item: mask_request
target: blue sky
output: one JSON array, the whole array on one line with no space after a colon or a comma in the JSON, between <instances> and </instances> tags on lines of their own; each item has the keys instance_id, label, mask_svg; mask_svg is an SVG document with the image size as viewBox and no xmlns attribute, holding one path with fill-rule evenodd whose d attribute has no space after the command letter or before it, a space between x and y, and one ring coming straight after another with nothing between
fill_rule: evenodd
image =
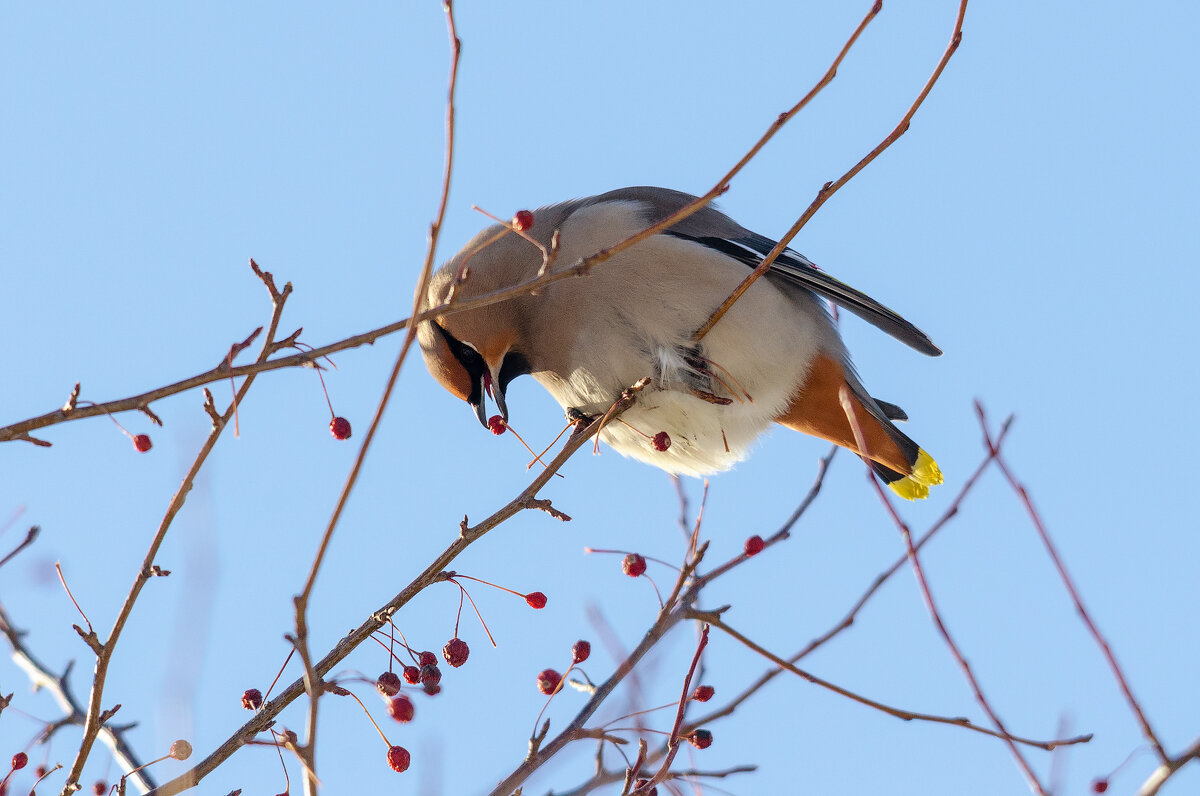
<instances>
[{"instance_id":1,"label":"blue sky","mask_svg":"<svg viewBox=\"0 0 1200 796\"><path fill-rule=\"evenodd\" d=\"M867 386L911 415L907 431L939 460L949 483L905 515L920 529L936 518L983 454L971 401L1017 419L1006 446L1163 740L1176 752L1200 735L1196 599L1195 426L1185 420L1197 388L1194 348L1198 73L1191 39L1200 15L1192 3L974 3L968 12L963 45L906 136L825 206L794 244L814 262L908 316L947 352L927 360L850 316L842 328ZM120 8L8 7L0 30L2 305L0 332L10 343L0 398L0 424L59 407L77 380L91 401L123 397L206 369L270 314L247 257L296 286L283 325L317 346L405 316L439 190L447 46L438 3L126 5ZM639 183L703 192L821 75L868 3L574 3L462 4L458 159L439 261L486 223L472 203L504 217L517 209ZM129 626L107 689L146 759L185 736L205 755L244 722L239 693L268 684L285 655L292 604L357 447L333 442L315 374L296 370L260 378L240 412L241 438L224 437L159 557L174 575L151 583ZM415 757L405 776L385 769L380 742L355 706L329 699L318 764L328 792L481 793L519 762L541 701L532 684L540 668L565 666L574 639L592 638L594 679L613 665L586 613L594 605L627 648L636 643L656 608L648 585L621 577L616 560L582 555L589 544L679 559L678 502L666 476L612 453L579 455L543 494L576 518L567 526L530 512L497 529L456 563L458 570L551 597L543 613L482 587L472 590L501 646L463 617L472 658L406 728L386 727ZM1014 497L991 472L924 560L944 616L1011 729L1048 739L1061 721L1096 740L1061 754L1062 794L1083 793L1143 740ZM26 507L0 545L13 546L28 522L44 527L39 545L0 571L0 599L46 661L80 660L73 681L82 694L89 654L69 627L77 618L52 574L57 559L95 625L109 627L162 512L207 430L199 394L189 393L156 404L165 429L123 416L131 430L152 432L156 447L140 457L103 418L48 429L49 450L10 442L0 453L0 515ZM462 514L481 519L523 488L526 457L511 437L493 438L413 360L408 364L314 593L313 643L323 650L408 582L455 534ZM1002 743L956 729L904 723L785 679L712 728L718 742L692 760L704 770L757 763L758 773L716 783L732 793L1017 793L1025 788ZM825 181L836 178L893 127L943 49L957 5L887 4L825 92L744 171L720 205L743 224L766 235L782 235ZM780 654L796 650L831 625L903 547L853 458L839 455L822 496L790 540L713 585L709 607L730 602L736 625ZM984 721L905 570L886 586L849 632L806 662L816 674L894 705ZM712 481L704 527L716 561L735 554L748 534L774 531L806 491L825 445L781 430L764 438L751 460ZM400 340L341 354L327 379L336 409L364 432ZM278 759L262 748L239 751L198 792L281 792ZM401 617L419 647L438 648L450 637L457 598L449 585L423 593ZM513 423L530 441L548 442L560 428L560 409L528 378L509 391ZM705 674L728 697L767 667L756 656L716 633ZM662 703L677 689L693 643L686 630L667 642L642 675ZM541 773L526 792L569 789L588 777L592 748L581 748ZM58 715L11 664L0 664L0 690L43 719ZM0 755L23 746L39 727L13 711L0 716ZM1114 782L1130 793L1152 767L1144 753ZM374 677L386 659L365 647L348 664ZM549 715L561 727L579 698L565 693ZM1164 792L1194 792L1200 773L1184 771ZM74 735L64 731L49 756L69 763ZM98 750L86 780L107 775ZM1051 756L1029 753L1044 778ZM303 726L297 705L281 721Z\"/></svg>"}]
</instances>

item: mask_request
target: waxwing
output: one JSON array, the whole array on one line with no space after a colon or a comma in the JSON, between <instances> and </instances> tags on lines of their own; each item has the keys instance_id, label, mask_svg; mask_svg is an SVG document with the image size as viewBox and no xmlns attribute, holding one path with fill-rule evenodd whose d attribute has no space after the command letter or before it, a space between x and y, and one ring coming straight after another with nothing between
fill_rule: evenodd
<instances>
[{"instance_id":1,"label":"waxwing","mask_svg":"<svg viewBox=\"0 0 1200 796\"><path fill-rule=\"evenodd\" d=\"M892 423L908 418L898 407L872 398L859 381L825 301L834 302L927 356L942 353L923 332L888 308L825 273L799 253L787 249L698 343L694 334L776 243L744 228L710 205L671 227L600 263L584 276L562 279L528 294L472 310L449 313L419 325L418 338L429 372L449 391L470 404L486 427L485 394L491 396L507 422L506 388L515 377L530 373L563 408L591 416L604 414L625 389L646 376L653 380L627 412L603 428L600 439L618 451L675 474L704 475L727 469L747 455L755 438L774 423L835 443L865 457L879 477L903 498L922 498L943 478L934 460ZM540 208L522 219L521 235L505 224L485 229L433 275L422 304L425 309L474 297L534 279L557 232L557 251L549 271L557 271L621 241L693 201L693 196L664 188L632 187ZM865 450L861 450L841 397L848 394ZM650 441L662 431L670 437L666 451Z\"/></svg>"}]
</instances>

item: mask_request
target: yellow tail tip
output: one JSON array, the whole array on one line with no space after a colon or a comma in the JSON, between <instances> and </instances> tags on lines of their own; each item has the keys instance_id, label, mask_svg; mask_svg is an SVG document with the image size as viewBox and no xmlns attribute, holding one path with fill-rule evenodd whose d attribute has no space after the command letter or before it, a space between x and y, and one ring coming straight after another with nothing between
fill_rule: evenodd
<instances>
[{"instance_id":1,"label":"yellow tail tip","mask_svg":"<svg viewBox=\"0 0 1200 796\"><path fill-rule=\"evenodd\" d=\"M927 498L929 494L929 487L943 484L943 475L937 464L929 454L923 450L919 450L918 456L910 475L888 484L895 493L906 500L914 500Z\"/></svg>"}]
</instances>

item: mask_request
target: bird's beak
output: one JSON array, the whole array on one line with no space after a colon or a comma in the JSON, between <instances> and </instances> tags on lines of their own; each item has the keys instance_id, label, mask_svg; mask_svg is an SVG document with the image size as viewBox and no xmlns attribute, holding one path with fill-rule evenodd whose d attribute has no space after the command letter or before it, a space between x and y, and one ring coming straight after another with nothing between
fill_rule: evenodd
<instances>
[{"instance_id":1,"label":"bird's beak","mask_svg":"<svg viewBox=\"0 0 1200 796\"><path fill-rule=\"evenodd\" d=\"M500 380L493 375L495 368L489 367L479 375L478 389L472 393L479 396L478 402L471 402L482 425L489 428L485 396L491 396L495 402L501 417L507 423L509 416L505 398L505 390Z\"/></svg>"}]
</instances>

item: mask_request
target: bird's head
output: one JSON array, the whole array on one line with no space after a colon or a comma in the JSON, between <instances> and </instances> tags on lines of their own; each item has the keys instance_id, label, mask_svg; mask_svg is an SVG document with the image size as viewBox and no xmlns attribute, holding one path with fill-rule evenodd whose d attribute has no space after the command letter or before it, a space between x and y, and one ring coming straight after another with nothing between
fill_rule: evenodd
<instances>
[{"instance_id":1,"label":"bird's head","mask_svg":"<svg viewBox=\"0 0 1200 796\"><path fill-rule=\"evenodd\" d=\"M489 421L484 396L491 396L505 422L509 415L505 397L507 386L517 376L530 373L530 362L521 350L523 302L518 298L472 309L440 315L418 326L417 338L428 370L443 387L472 406L481 423L486 427ZM444 304L453 291L454 302L466 302L471 299L517 283L525 277L524 252L502 244L476 251L469 245L433 275L422 306L423 310Z\"/></svg>"}]
</instances>

